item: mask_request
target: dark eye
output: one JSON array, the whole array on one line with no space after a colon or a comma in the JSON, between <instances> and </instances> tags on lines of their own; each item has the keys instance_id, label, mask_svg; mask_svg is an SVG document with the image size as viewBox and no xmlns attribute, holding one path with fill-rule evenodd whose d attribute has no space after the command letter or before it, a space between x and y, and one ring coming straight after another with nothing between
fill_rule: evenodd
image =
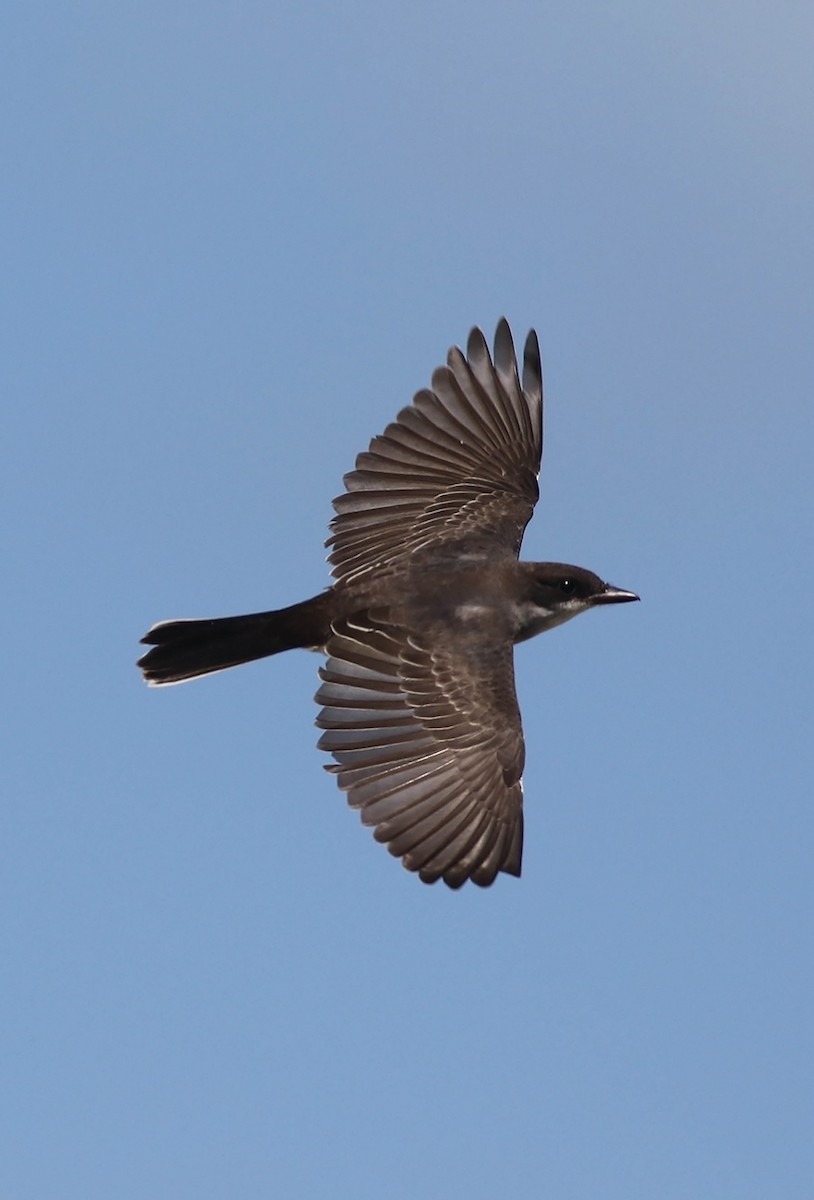
<instances>
[{"instance_id":1,"label":"dark eye","mask_svg":"<svg viewBox=\"0 0 814 1200\"><path fill-rule=\"evenodd\" d=\"M576 585L575 581L569 578L566 578L561 581L559 586L562 593L569 595L574 592Z\"/></svg>"}]
</instances>

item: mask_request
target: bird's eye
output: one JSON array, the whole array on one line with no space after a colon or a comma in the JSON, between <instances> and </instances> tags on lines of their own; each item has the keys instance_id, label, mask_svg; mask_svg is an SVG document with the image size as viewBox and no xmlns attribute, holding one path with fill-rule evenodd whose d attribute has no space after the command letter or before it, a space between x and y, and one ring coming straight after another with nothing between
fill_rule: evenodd
<instances>
[{"instance_id":1,"label":"bird's eye","mask_svg":"<svg viewBox=\"0 0 814 1200\"><path fill-rule=\"evenodd\" d=\"M569 578L561 580L559 587L561 592L567 595L573 594L576 584L574 580Z\"/></svg>"}]
</instances>

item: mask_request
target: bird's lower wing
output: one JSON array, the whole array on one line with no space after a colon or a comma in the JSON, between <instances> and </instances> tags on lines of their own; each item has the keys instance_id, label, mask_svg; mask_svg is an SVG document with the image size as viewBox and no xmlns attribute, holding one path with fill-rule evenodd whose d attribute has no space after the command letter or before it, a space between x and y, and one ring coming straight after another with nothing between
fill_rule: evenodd
<instances>
[{"instance_id":1,"label":"bird's lower wing","mask_svg":"<svg viewBox=\"0 0 814 1200\"><path fill-rule=\"evenodd\" d=\"M514 683L511 640L490 647L476 637L423 638L390 621L385 611L337 622L327 646L328 662L320 672L323 682L316 698L322 709L316 724L325 731L319 744L337 760L331 767L352 806L360 809L363 823L374 827L374 835L426 883L442 880L455 889L468 879L487 887L500 871L520 875L522 848L522 775L524 748Z\"/></svg>"}]
</instances>

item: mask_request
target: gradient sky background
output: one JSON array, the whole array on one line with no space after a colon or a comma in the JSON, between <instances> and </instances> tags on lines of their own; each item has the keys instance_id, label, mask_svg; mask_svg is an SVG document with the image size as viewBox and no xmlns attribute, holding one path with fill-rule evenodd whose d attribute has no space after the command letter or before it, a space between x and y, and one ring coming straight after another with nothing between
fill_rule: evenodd
<instances>
[{"instance_id":1,"label":"gradient sky background","mask_svg":"<svg viewBox=\"0 0 814 1200\"><path fill-rule=\"evenodd\" d=\"M3 227L3 740L0 813L0 1195L5 1200L455 1197L578 1200L809 1199L813 1190L812 599L814 20L810 3L502 3L191 4L10 3L0 29ZM525 874L483 891L423 887L363 831L315 750L316 657L297 653L165 692L146 689L133 665L139 636L157 618L227 614L292 603L327 583L322 543L342 474L475 322L491 331L505 312L520 340L532 323L540 332L547 386L547 439L539 505L524 555L577 562L642 595L642 605L597 612L518 650L518 684L528 744Z\"/></svg>"}]
</instances>

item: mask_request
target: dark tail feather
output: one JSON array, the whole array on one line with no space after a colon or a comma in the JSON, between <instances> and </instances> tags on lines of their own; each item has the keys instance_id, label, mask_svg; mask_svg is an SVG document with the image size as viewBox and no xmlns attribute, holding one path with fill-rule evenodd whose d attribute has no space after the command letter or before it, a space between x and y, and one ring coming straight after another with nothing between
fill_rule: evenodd
<instances>
[{"instance_id":1,"label":"dark tail feather","mask_svg":"<svg viewBox=\"0 0 814 1200\"><path fill-rule=\"evenodd\" d=\"M329 634L329 605L330 593L326 592L312 599L281 610L227 618L180 620L162 622L152 627L140 641L152 647L138 662L146 681L152 685L171 684L245 663L290 649L301 647L316 648L324 644Z\"/></svg>"}]
</instances>

